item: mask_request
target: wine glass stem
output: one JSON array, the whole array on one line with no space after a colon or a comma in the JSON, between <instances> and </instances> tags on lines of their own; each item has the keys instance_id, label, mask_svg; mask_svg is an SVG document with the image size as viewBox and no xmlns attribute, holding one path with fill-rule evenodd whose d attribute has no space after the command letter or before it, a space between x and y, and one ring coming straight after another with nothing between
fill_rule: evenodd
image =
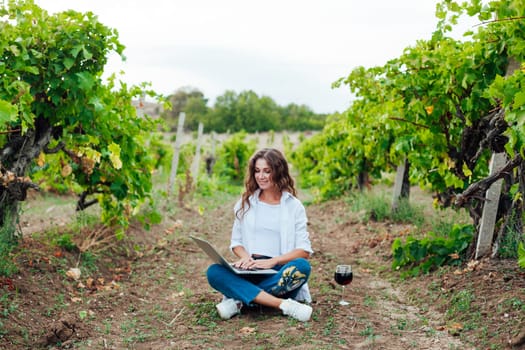
<instances>
[{"instance_id":1,"label":"wine glass stem","mask_svg":"<svg viewBox=\"0 0 525 350\"><path fill-rule=\"evenodd\" d=\"M344 297L345 287L343 284L342 289L341 298L341 302L344 302Z\"/></svg>"}]
</instances>

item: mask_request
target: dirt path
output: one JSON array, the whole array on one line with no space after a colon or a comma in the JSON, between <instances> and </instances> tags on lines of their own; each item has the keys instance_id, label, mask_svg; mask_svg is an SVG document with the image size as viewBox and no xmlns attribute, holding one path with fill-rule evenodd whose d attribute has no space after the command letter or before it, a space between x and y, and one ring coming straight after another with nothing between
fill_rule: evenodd
<instances>
[{"instance_id":1,"label":"dirt path","mask_svg":"<svg viewBox=\"0 0 525 350\"><path fill-rule=\"evenodd\" d=\"M186 237L190 234L196 234L214 242L227 257L231 220L231 205L202 215L190 211L177 215L175 240L168 243L156 254L159 258L139 263L135 275L150 278L160 282L153 288L150 280L131 289L148 291L142 297L153 305L160 303L163 298L173 302L168 325L163 327L165 333L174 337L169 340L156 339L134 344L137 349L275 349L285 347L295 349L449 349L454 348L469 349L446 331L441 315L412 306L403 292L381 277L380 271L389 268L387 258L390 241L382 239L395 235L394 230L404 231L406 227L384 227L380 224L365 226L349 216L347 210L340 201L324 205L311 206L307 209L310 221L311 238L316 253L312 259L313 271L310 285L314 300L313 304L314 312L311 323L302 324L281 316L279 312L260 308L244 311L240 316L227 321L219 320L213 305L220 300L220 295L207 286L203 273L209 261ZM341 262L354 264L355 278L347 290L347 299L351 301L350 307L338 306L341 288L333 282L333 271L336 264ZM166 288L161 281L174 269L184 278L174 288ZM141 309L148 304L137 297Z\"/></svg>"},{"instance_id":2,"label":"dirt path","mask_svg":"<svg viewBox=\"0 0 525 350\"><path fill-rule=\"evenodd\" d=\"M282 316L279 312L261 308L243 310L242 314L227 321L220 320L214 307L221 297L207 285L204 272L209 260L187 237L192 233L214 242L226 256L234 202L227 200L222 208L205 211L202 215L194 209L179 209L167 218L162 226L147 232L137 228L133 231L127 255L112 254L103 259L104 267L100 266L78 280L68 280L62 272L68 269L67 262L40 258L36 241L28 240L24 243L28 251L34 250L35 254L30 271L21 271L19 284L21 298L16 300L18 313L13 311L8 322L19 326L0 338L0 349L61 348L88 349L387 349L469 349L458 338L448 334L442 316L429 308L417 308L405 293L388 280L389 249L392 238L405 232L408 227L369 222L365 224L353 217L341 201L308 206L309 228L315 254L311 259L313 270L310 282L314 312L311 322L301 323ZM345 295L352 305L345 307L337 305L342 289L332 281L335 265L343 262L353 264L355 276Z\"/></svg>"}]
</instances>

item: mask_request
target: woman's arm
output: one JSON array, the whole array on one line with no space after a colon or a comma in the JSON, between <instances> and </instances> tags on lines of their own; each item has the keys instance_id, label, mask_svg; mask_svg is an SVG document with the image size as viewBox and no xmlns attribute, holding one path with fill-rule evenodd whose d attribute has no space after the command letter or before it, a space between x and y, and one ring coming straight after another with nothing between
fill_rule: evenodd
<instances>
[{"instance_id":1,"label":"woman's arm","mask_svg":"<svg viewBox=\"0 0 525 350\"><path fill-rule=\"evenodd\" d=\"M242 224L240 220L235 215L234 220L232 227L231 237L230 244L230 250L234 253L233 249L237 246L242 246L243 242L242 241ZM237 205L236 204L235 208L237 207ZM234 210L235 213L235 209Z\"/></svg>"},{"instance_id":2,"label":"woman's arm","mask_svg":"<svg viewBox=\"0 0 525 350\"><path fill-rule=\"evenodd\" d=\"M297 248L285 254L273 258L271 259L276 259L276 265L283 265L287 263L292 260L299 258L303 258L307 259L308 258L310 254L306 251L300 248Z\"/></svg>"},{"instance_id":3,"label":"woman's arm","mask_svg":"<svg viewBox=\"0 0 525 350\"><path fill-rule=\"evenodd\" d=\"M294 222L295 238L294 236L295 249L301 249L308 252L309 257L313 252L311 242L309 238L309 233L307 229L307 225L308 221L305 208L297 199L298 202L294 214L295 224Z\"/></svg>"},{"instance_id":4,"label":"woman's arm","mask_svg":"<svg viewBox=\"0 0 525 350\"><path fill-rule=\"evenodd\" d=\"M275 267L277 265L283 265L294 259L303 258L307 259L310 255L309 252L299 248L300 249L295 249L285 254L267 259L261 259L253 260L249 265L248 263L249 268L266 269Z\"/></svg>"}]
</instances>

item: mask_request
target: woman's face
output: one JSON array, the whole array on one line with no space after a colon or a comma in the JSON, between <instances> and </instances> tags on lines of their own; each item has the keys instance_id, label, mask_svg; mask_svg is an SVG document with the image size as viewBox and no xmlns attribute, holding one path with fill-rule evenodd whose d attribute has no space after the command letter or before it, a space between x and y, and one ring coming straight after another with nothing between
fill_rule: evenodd
<instances>
[{"instance_id":1,"label":"woman's face","mask_svg":"<svg viewBox=\"0 0 525 350\"><path fill-rule=\"evenodd\" d=\"M269 165L265 159L260 158L255 161L255 170L254 174L256 182L261 190L264 190L273 188L274 184L272 180L272 171Z\"/></svg>"}]
</instances>

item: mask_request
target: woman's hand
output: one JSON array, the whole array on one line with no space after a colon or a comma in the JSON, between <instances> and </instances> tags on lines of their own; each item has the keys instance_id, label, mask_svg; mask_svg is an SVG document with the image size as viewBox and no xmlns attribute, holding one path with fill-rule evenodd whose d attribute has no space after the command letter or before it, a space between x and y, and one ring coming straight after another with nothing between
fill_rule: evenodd
<instances>
[{"instance_id":1,"label":"woman's hand","mask_svg":"<svg viewBox=\"0 0 525 350\"><path fill-rule=\"evenodd\" d=\"M254 265L255 260L250 257L244 257L233 263L233 266L237 268L249 270L249 269L253 269L255 268Z\"/></svg>"},{"instance_id":2,"label":"woman's hand","mask_svg":"<svg viewBox=\"0 0 525 350\"><path fill-rule=\"evenodd\" d=\"M254 259L250 257L242 258L232 264L234 266L241 269L251 270L258 269L270 269L278 264L277 258L265 259Z\"/></svg>"}]
</instances>

